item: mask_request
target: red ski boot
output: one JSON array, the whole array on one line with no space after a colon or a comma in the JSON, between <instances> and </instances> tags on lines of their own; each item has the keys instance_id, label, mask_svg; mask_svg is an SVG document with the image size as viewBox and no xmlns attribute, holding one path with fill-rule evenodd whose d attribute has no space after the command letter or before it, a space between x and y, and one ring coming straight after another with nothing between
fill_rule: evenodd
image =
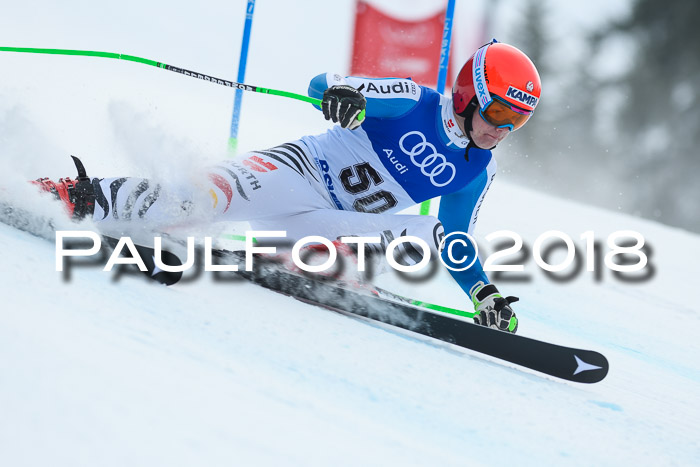
<instances>
[{"instance_id":1,"label":"red ski boot","mask_svg":"<svg viewBox=\"0 0 700 467\"><path fill-rule=\"evenodd\" d=\"M94 211L95 195L94 188L90 179L87 175L83 164L77 157L71 156L76 166L78 173L76 180L69 178L61 178L58 182L54 182L47 178L40 178L35 181L29 182L38 186L44 191L48 192L54 195L57 200L62 200L70 217L75 220L80 220L86 217L91 217Z\"/></svg>"}]
</instances>

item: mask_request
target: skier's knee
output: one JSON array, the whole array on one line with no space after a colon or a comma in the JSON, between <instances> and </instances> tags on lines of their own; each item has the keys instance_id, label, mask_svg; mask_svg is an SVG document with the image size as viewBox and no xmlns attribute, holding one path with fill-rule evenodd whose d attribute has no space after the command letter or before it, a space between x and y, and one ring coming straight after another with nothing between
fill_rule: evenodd
<instances>
[{"instance_id":1,"label":"skier's knee","mask_svg":"<svg viewBox=\"0 0 700 467\"><path fill-rule=\"evenodd\" d=\"M427 242L430 248L432 253L436 254L444 237L444 228L438 217L427 215L429 216L417 216L414 227L410 229L407 229L408 235L415 236L421 238Z\"/></svg>"}]
</instances>

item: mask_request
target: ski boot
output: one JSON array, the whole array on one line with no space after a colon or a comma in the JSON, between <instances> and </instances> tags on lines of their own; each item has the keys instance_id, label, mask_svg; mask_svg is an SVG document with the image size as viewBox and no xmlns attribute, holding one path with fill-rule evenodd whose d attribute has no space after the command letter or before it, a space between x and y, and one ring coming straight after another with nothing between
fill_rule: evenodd
<instances>
[{"instance_id":1,"label":"ski boot","mask_svg":"<svg viewBox=\"0 0 700 467\"><path fill-rule=\"evenodd\" d=\"M91 218L94 211L95 199L95 190L90 178L87 177L85 168L81 161L76 156L71 156L78 172L77 178L74 180L68 177L59 179L59 182L54 182L47 178L40 178L29 183L39 186L42 190L50 193L54 195L55 199L63 201L65 207L68 214L74 221L78 221L90 216Z\"/></svg>"}]
</instances>

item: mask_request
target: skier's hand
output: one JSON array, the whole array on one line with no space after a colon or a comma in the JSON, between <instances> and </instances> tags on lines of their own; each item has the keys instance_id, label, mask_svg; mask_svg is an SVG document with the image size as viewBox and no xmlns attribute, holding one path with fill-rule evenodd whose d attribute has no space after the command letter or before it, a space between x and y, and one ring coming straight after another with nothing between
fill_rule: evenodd
<instances>
[{"instance_id":1,"label":"skier's hand","mask_svg":"<svg viewBox=\"0 0 700 467\"><path fill-rule=\"evenodd\" d=\"M502 297L494 285L479 282L469 291L477 313L473 319L476 324L512 333L516 333L518 326L518 320L510 304L519 300L517 297Z\"/></svg>"},{"instance_id":2,"label":"skier's hand","mask_svg":"<svg viewBox=\"0 0 700 467\"><path fill-rule=\"evenodd\" d=\"M355 129L361 124L364 119L364 111L366 107L366 99L359 91L352 87L347 85L335 85L325 90L322 101L322 108L325 119L338 123L343 128Z\"/></svg>"}]
</instances>

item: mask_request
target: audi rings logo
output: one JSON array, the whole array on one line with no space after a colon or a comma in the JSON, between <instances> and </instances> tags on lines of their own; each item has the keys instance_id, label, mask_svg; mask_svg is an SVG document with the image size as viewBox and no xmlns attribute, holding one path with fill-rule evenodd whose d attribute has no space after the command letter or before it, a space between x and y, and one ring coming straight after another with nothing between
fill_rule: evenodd
<instances>
[{"instance_id":1,"label":"audi rings logo","mask_svg":"<svg viewBox=\"0 0 700 467\"><path fill-rule=\"evenodd\" d=\"M445 156L437 152L435 146L427 141L424 135L418 131L411 131L402 136L399 141L399 145L404 154L409 156L414 166L420 168L422 174L430 178L431 183L437 187L442 187L447 185L456 177L456 169L454 165L446 160ZM406 149L405 142L410 137L409 143L414 145L410 149Z\"/></svg>"}]
</instances>

